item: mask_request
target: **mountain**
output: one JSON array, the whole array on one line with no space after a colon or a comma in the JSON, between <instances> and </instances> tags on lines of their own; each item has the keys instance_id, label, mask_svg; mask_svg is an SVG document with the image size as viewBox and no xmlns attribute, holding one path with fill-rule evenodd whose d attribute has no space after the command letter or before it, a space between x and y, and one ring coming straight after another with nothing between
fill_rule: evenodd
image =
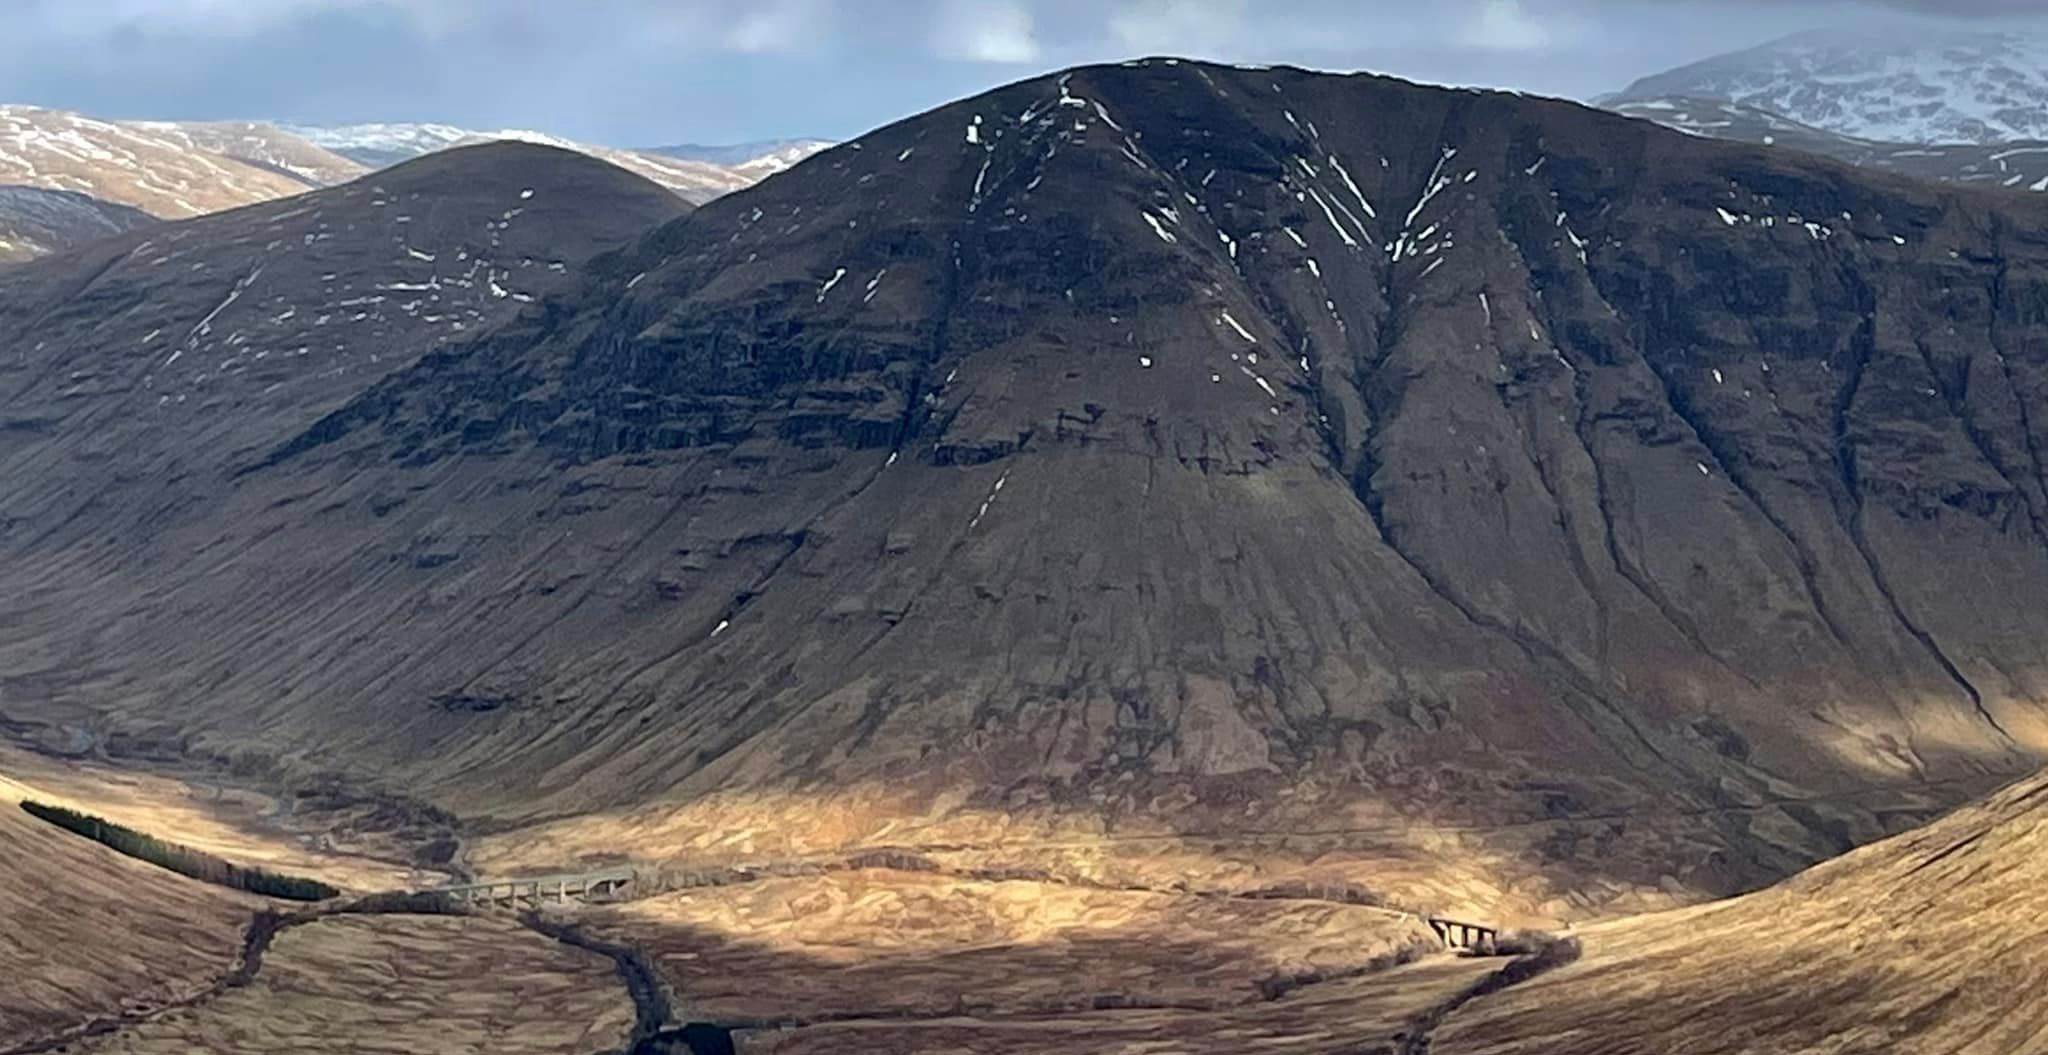
<instances>
[{"instance_id":1,"label":"mountain","mask_svg":"<svg viewBox=\"0 0 2048 1055\"><path fill-rule=\"evenodd\" d=\"M218 765L283 788L340 785L459 821L467 863L500 874L592 861L768 857L905 845L995 868L1056 863L1110 883L1350 881L1400 905L1570 918L1750 889L1913 824L2039 765L2048 751L2048 479L2047 222L2031 199L1891 178L1802 154L1704 139L1562 102L1349 77L1160 60L1035 78L889 126L579 264L581 252L661 218L641 182L637 215L548 173L575 170L624 194L625 176L558 152L440 154L345 187L20 267L0 277L0 503L1 711L25 739L155 765Z\"/></svg>"},{"instance_id":2,"label":"mountain","mask_svg":"<svg viewBox=\"0 0 2048 1055\"><path fill-rule=\"evenodd\" d=\"M1637 99L1607 103L1606 108L1633 118L1650 121L1694 135L1772 146L1783 146L1860 163L1867 156L1901 144L1887 144L1838 133L1800 123L1770 111L1718 98L1681 96Z\"/></svg>"},{"instance_id":3,"label":"mountain","mask_svg":"<svg viewBox=\"0 0 2048 1055\"><path fill-rule=\"evenodd\" d=\"M763 177L788 169L801 161L834 145L831 141L808 139L788 139L715 146L691 144L649 148L641 152L686 160L697 161L725 166L743 172L758 173Z\"/></svg>"},{"instance_id":4,"label":"mountain","mask_svg":"<svg viewBox=\"0 0 2048 1055\"><path fill-rule=\"evenodd\" d=\"M1799 34L1641 79L1602 101L1604 105L1669 97L1712 97L1770 111L1799 123L1854 137L1901 143L2000 143L2012 140L2048 140L2048 44L2035 37L1989 32L1946 32L1918 29L1825 30Z\"/></svg>"},{"instance_id":5,"label":"mountain","mask_svg":"<svg viewBox=\"0 0 2048 1055\"><path fill-rule=\"evenodd\" d=\"M145 230L8 272L3 312L66 370L62 379L43 375L32 357L16 357L7 364L11 452L24 453L32 436L76 437L84 419L125 405L129 422L97 433L90 446L110 450L125 443L169 472L194 452L156 444L189 428L193 442L222 442L256 420L213 419L197 411L301 415L366 383L580 281L576 270L586 258L688 208L653 184L582 155L524 144L494 144L445 152L343 186L184 223Z\"/></svg>"},{"instance_id":6,"label":"mountain","mask_svg":"<svg viewBox=\"0 0 2048 1055\"><path fill-rule=\"evenodd\" d=\"M311 188L343 184L368 172L367 166L326 150L273 125L251 122L134 122L136 127L186 139L193 147L292 176Z\"/></svg>"},{"instance_id":7,"label":"mountain","mask_svg":"<svg viewBox=\"0 0 2048 1055\"><path fill-rule=\"evenodd\" d=\"M303 139L369 167L382 168L457 145L483 134L449 125L430 123L370 123L333 126L321 126L281 123L279 127ZM522 141L543 141L553 145L552 138L537 133L507 132L498 134L495 138Z\"/></svg>"},{"instance_id":8,"label":"mountain","mask_svg":"<svg viewBox=\"0 0 2048 1055\"><path fill-rule=\"evenodd\" d=\"M1693 134L1817 153L1856 165L1923 179L1991 185L2040 193L2048 190L2048 142L2025 141L1991 144L1951 143L1892 143L1861 139L1800 124L1768 111L1723 100L1692 98L1658 98L1610 104L1611 110Z\"/></svg>"},{"instance_id":9,"label":"mountain","mask_svg":"<svg viewBox=\"0 0 2048 1055\"><path fill-rule=\"evenodd\" d=\"M2033 995L2048 956L2022 921L2037 917L2048 885L2048 778L2033 777L1923 829L1831 861L1777 888L1725 903L1590 928L1581 935L1587 955L1577 963L1452 1016L1431 1049L1450 1055L1582 1055L1629 1052L1729 1055L1764 1051L1917 1052L1946 1055L2034 1052L2048 1047L2048 1011Z\"/></svg>"},{"instance_id":10,"label":"mountain","mask_svg":"<svg viewBox=\"0 0 2048 1055\"><path fill-rule=\"evenodd\" d=\"M83 194L32 187L0 186L0 263L18 262L80 245L97 238L155 224L155 218L130 207L103 202Z\"/></svg>"},{"instance_id":11,"label":"mountain","mask_svg":"<svg viewBox=\"0 0 2048 1055\"><path fill-rule=\"evenodd\" d=\"M269 160L251 161L219 152L206 144L219 142L219 131L196 133L186 126L104 121L73 113L24 106L0 105L0 183L83 193L105 202L129 206L161 218L182 218L300 193L316 183ZM303 159L313 157L310 145L288 143L279 132L269 149ZM326 162L306 161L322 172L347 163L335 157Z\"/></svg>"},{"instance_id":12,"label":"mountain","mask_svg":"<svg viewBox=\"0 0 2048 1055\"><path fill-rule=\"evenodd\" d=\"M498 141L532 142L585 153L647 178L697 205L746 186L774 171L771 160L743 169L686 157L584 144L534 131L513 129L481 131L429 123L376 123L336 126L283 125L290 133L366 166L381 167L455 146Z\"/></svg>"}]
</instances>

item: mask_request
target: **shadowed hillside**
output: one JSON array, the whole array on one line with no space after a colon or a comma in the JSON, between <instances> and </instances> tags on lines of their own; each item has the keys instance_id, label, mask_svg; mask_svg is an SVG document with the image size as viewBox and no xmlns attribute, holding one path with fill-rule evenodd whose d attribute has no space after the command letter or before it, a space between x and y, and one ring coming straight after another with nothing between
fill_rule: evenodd
<instances>
[{"instance_id":1,"label":"shadowed hillside","mask_svg":"<svg viewBox=\"0 0 2048 1055\"><path fill-rule=\"evenodd\" d=\"M136 209L101 201L83 194L20 186L0 186L0 264L17 263L155 223L153 218Z\"/></svg>"}]
</instances>

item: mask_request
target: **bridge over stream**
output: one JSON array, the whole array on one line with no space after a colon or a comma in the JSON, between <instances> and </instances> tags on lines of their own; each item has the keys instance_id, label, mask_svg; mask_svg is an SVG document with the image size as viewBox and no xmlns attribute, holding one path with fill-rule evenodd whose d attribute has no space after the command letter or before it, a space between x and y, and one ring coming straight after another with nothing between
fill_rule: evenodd
<instances>
[{"instance_id":1,"label":"bridge over stream","mask_svg":"<svg viewBox=\"0 0 2048 1055\"><path fill-rule=\"evenodd\" d=\"M1455 950L1465 950L1481 955L1496 955L1499 951L1499 928L1431 916L1425 918L1431 929L1448 948Z\"/></svg>"},{"instance_id":2,"label":"bridge over stream","mask_svg":"<svg viewBox=\"0 0 2048 1055\"><path fill-rule=\"evenodd\" d=\"M425 892L445 895L459 902L476 905L515 907L522 905L539 906L550 903L564 904L573 901L589 903L615 899L639 877L635 869L611 869L598 871L512 878L486 882L454 885L432 888Z\"/></svg>"}]
</instances>

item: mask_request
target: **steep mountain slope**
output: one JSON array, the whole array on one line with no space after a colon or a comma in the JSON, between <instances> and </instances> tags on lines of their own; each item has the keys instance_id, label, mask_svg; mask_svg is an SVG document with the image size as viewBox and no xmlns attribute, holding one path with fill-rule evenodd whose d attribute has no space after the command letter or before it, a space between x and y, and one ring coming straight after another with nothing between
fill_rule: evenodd
<instances>
[{"instance_id":1,"label":"steep mountain slope","mask_svg":"<svg viewBox=\"0 0 2048 1055\"><path fill-rule=\"evenodd\" d=\"M2036 997L2048 960L2035 924L2048 891L2048 778L2035 776L1928 827L1832 861L1771 890L1728 902L1594 928L1581 935L1587 955L1578 964L1479 1004L1450 1020L1431 1049L1449 1055L1640 1053L1700 1055L1829 1051L1843 1054L1911 1051L1939 1055L1993 1055L2048 1050L2048 1008Z\"/></svg>"},{"instance_id":2,"label":"steep mountain slope","mask_svg":"<svg viewBox=\"0 0 2048 1055\"><path fill-rule=\"evenodd\" d=\"M32 187L0 186L0 263L23 261L79 245L103 237L156 223L155 219L136 209L101 201L83 194Z\"/></svg>"},{"instance_id":3,"label":"steep mountain slope","mask_svg":"<svg viewBox=\"0 0 2048 1055\"><path fill-rule=\"evenodd\" d=\"M1900 828L2038 763L2048 748L2048 544L2048 342L2048 224L2014 199L1879 177L1802 155L1705 140L1563 103L1353 78L1159 61L1034 79L891 126L667 225L483 336L437 349L320 335L321 360L257 376L262 319L313 304L256 291L261 231L185 289L124 292L155 269L147 251L33 264L0 284L5 501L0 711L52 744L87 740L126 756L219 760L287 784L337 770L463 813L493 867L697 853L777 855L874 842L986 848L1030 860L1130 846L1241 859L1251 883L1293 867L1334 871L1405 903L1558 914L1747 888ZM336 299L397 279L388 256L337 277Z\"/></svg>"},{"instance_id":4,"label":"steep mountain slope","mask_svg":"<svg viewBox=\"0 0 2048 1055\"><path fill-rule=\"evenodd\" d=\"M536 143L587 154L645 177L697 205L743 187L777 171L771 160L742 168L656 151L636 151L584 144L534 131L512 129L481 131L430 123L379 123L337 126L284 125L291 133L361 164L378 168L456 146L505 141Z\"/></svg>"},{"instance_id":5,"label":"steep mountain slope","mask_svg":"<svg viewBox=\"0 0 2048 1055\"><path fill-rule=\"evenodd\" d=\"M157 217L182 218L300 193L317 183L313 176L334 173L347 162L304 144L291 143L279 132L260 154L236 147L255 161L215 149L225 145L225 133L217 126L190 126L102 121L74 113L0 104L0 182L82 193L106 202L131 206ZM291 159L295 169L279 163L279 159Z\"/></svg>"},{"instance_id":6,"label":"steep mountain slope","mask_svg":"<svg viewBox=\"0 0 2048 1055\"><path fill-rule=\"evenodd\" d=\"M151 548L165 526L199 517L226 464L273 444L281 429L303 428L383 375L577 284L583 259L689 208L660 187L581 155L518 143L448 151L339 188L124 236L8 271L0 297L9 343L0 371L0 459L27 475L8 484L0 538L40 549L33 535L65 521L90 530L114 549ZM43 660L17 651L4 663L0 710L41 709ZM28 592L58 597L72 560L99 563L88 548L63 544L19 583ZM98 749L98 733L46 741L63 752ZM378 501L387 510L409 500L396 491ZM21 644L44 636L22 624ZM98 530L128 531L125 543Z\"/></svg>"},{"instance_id":7,"label":"steep mountain slope","mask_svg":"<svg viewBox=\"0 0 2048 1055\"><path fill-rule=\"evenodd\" d=\"M1857 138L1803 125L1764 110L1722 100L1694 98L1657 98L1611 104L1613 111L1697 135L1811 152L1864 167L1926 179L2023 189L2035 193L2048 192L2048 143L2030 141L1990 144L1950 143L1935 144L1891 143Z\"/></svg>"},{"instance_id":8,"label":"steep mountain slope","mask_svg":"<svg viewBox=\"0 0 2048 1055\"><path fill-rule=\"evenodd\" d=\"M2048 42L2029 36L1984 32L1942 32L1919 29L1835 29L1799 34L1641 79L1601 102L1610 104L1668 97L1715 97L1767 110L1803 124L1854 137L1904 143L1984 143L2048 139Z\"/></svg>"}]
</instances>

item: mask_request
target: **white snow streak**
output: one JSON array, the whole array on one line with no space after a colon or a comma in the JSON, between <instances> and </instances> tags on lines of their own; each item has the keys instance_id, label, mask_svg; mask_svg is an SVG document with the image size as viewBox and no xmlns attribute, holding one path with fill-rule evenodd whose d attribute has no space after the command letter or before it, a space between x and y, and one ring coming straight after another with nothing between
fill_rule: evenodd
<instances>
[{"instance_id":1,"label":"white snow streak","mask_svg":"<svg viewBox=\"0 0 2048 1055\"><path fill-rule=\"evenodd\" d=\"M1311 187L1307 190L1310 195L1322 209L1331 227L1337 232L1344 243L1350 248L1358 248L1359 244L1353 237L1338 221L1334 212L1317 190Z\"/></svg>"},{"instance_id":2,"label":"white snow streak","mask_svg":"<svg viewBox=\"0 0 2048 1055\"><path fill-rule=\"evenodd\" d=\"M1356 183L1337 157L1333 154L1328 156L1328 161L1354 196L1367 216L1371 218L1377 218L1376 212L1371 204L1362 193Z\"/></svg>"}]
</instances>

